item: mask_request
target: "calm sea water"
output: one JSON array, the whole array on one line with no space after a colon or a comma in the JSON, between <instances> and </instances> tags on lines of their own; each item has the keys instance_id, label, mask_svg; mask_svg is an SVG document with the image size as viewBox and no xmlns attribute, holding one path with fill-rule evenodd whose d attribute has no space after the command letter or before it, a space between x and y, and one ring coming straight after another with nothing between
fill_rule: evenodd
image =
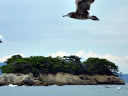
<instances>
[{"instance_id":1,"label":"calm sea water","mask_svg":"<svg viewBox=\"0 0 128 96\"><path fill-rule=\"evenodd\" d=\"M70 86L72 85L58 86L55 85L51 86L29 86L17 87L1 86L0 89L0 96L128 96L128 83L125 84L127 85L76 85ZM128 75L123 75L122 79L126 80L127 83L128 80ZM114 87L112 88L106 88L103 86ZM121 90L118 90L117 87L121 87ZM2 74L1 72L0 75Z\"/></svg>"},{"instance_id":2,"label":"calm sea water","mask_svg":"<svg viewBox=\"0 0 128 96\"><path fill-rule=\"evenodd\" d=\"M124 85L73 85L57 86L56 85L50 86L30 86L32 87L28 86L19 87L17 86L18 87L14 87L4 86L0 87L0 96L128 96L128 84ZM115 88L106 88L103 86L113 87ZM121 90L118 90L117 87L121 87Z\"/></svg>"}]
</instances>

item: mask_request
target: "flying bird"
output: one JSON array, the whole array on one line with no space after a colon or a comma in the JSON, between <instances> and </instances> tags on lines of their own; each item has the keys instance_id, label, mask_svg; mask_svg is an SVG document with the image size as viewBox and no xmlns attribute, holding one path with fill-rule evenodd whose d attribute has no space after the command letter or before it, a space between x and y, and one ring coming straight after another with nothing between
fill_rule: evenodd
<instances>
[{"instance_id":1,"label":"flying bird","mask_svg":"<svg viewBox=\"0 0 128 96\"><path fill-rule=\"evenodd\" d=\"M87 11L91 9L90 8L91 4L96 0L77 0L75 1L76 7L76 11L75 12L71 12L66 15L62 16L65 17L67 16L71 18L84 20L87 19L95 20L99 20L96 16L92 15L94 16L90 16L89 12Z\"/></svg>"},{"instance_id":2,"label":"flying bird","mask_svg":"<svg viewBox=\"0 0 128 96\"><path fill-rule=\"evenodd\" d=\"M2 43L1 39L0 42L1 43Z\"/></svg>"}]
</instances>

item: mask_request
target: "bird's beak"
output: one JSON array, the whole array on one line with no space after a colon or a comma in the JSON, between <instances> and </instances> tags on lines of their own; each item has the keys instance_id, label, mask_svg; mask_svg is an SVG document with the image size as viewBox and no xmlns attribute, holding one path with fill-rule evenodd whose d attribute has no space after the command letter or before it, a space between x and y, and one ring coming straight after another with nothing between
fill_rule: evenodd
<instances>
[{"instance_id":1,"label":"bird's beak","mask_svg":"<svg viewBox=\"0 0 128 96\"><path fill-rule=\"evenodd\" d=\"M97 18L96 17L97 21L101 21Z\"/></svg>"},{"instance_id":2,"label":"bird's beak","mask_svg":"<svg viewBox=\"0 0 128 96\"><path fill-rule=\"evenodd\" d=\"M63 17L70 16L68 15L63 15Z\"/></svg>"}]
</instances>

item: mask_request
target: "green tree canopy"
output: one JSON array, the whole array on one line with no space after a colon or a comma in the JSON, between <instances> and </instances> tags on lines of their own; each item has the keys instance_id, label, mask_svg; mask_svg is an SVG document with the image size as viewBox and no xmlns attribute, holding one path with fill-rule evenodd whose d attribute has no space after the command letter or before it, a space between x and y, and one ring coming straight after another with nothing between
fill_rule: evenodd
<instances>
[{"instance_id":1,"label":"green tree canopy","mask_svg":"<svg viewBox=\"0 0 128 96\"><path fill-rule=\"evenodd\" d=\"M6 61L6 64L8 64L1 67L1 71L4 73L21 73L26 74L31 72L32 73L36 75L38 75L40 73L51 73L56 74L57 72L61 72L73 74L88 74L93 75L97 74L104 75L115 75L118 71L118 66L117 66L113 63L105 59L93 58L89 58L85 61L81 62L80 58L79 57L74 55L61 57L52 58L51 56L47 57L41 56L35 56L27 57L23 58L22 56L18 55L14 55Z\"/></svg>"},{"instance_id":2,"label":"green tree canopy","mask_svg":"<svg viewBox=\"0 0 128 96\"><path fill-rule=\"evenodd\" d=\"M117 66L113 63L109 61L106 59L92 58L88 58L87 60L83 62L83 65L85 69L88 74L99 74L104 75L102 74L111 75L117 74L118 70L118 66Z\"/></svg>"}]
</instances>

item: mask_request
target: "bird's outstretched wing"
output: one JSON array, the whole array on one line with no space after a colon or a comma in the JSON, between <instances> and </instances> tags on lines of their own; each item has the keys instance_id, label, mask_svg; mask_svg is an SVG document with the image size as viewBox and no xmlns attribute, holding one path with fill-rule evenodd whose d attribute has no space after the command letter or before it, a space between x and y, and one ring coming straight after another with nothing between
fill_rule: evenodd
<instances>
[{"instance_id":1,"label":"bird's outstretched wing","mask_svg":"<svg viewBox=\"0 0 128 96\"><path fill-rule=\"evenodd\" d=\"M86 14L87 10L91 10L90 9L91 4L96 0L76 0L75 4L76 2L76 12L80 13L81 14Z\"/></svg>"}]
</instances>

